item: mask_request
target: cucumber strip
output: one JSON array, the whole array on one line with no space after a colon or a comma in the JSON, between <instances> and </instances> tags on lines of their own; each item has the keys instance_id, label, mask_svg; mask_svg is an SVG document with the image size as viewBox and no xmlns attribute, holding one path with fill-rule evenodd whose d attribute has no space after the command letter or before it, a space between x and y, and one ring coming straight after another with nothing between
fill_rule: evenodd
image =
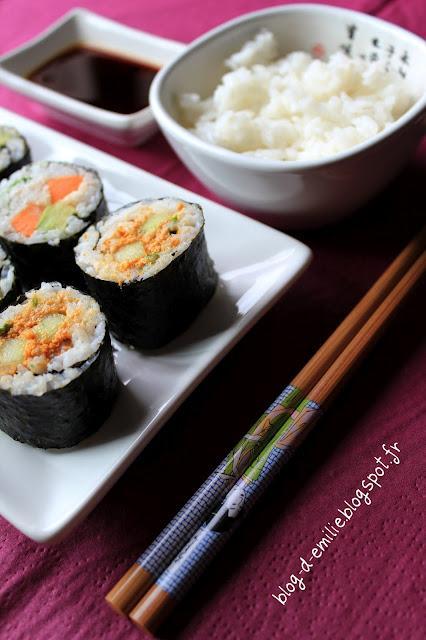
<instances>
[{"instance_id":1,"label":"cucumber strip","mask_svg":"<svg viewBox=\"0 0 426 640\"><path fill-rule=\"evenodd\" d=\"M125 262L133 260L136 260L145 256L145 250L141 242L135 242L124 246L120 248L115 254L115 259L121 262Z\"/></svg>"},{"instance_id":2,"label":"cucumber strip","mask_svg":"<svg viewBox=\"0 0 426 640\"><path fill-rule=\"evenodd\" d=\"M41 319L34 329L38 337L42 340L47 340L53 338L56 333L65 320L65 316L62 314L50 314Z\"/></svg>"},{"instance_id":3,"label":"cucumber strip","mask_svg":"<svg viewBox=\"0 0 426 640\"><path fill-rule=\"evenodd\" d=\"M170 219L170 213L159 213L153 215L147 220L145 222L141 227L141 234L145 234L155 230L163 223Z\"/></svg>"},{"instance_id":4,"label":"cucumber strip","mask_svg":"<svg viewBox=\"0 0 426 640\"><path fill-rule=\"evenodd\" d=\"M17 365L23 362L26 344L26 340L19 338L14 338L6 341L0 346L0 366L4 366Z\"/></svg>"}]
</instances>

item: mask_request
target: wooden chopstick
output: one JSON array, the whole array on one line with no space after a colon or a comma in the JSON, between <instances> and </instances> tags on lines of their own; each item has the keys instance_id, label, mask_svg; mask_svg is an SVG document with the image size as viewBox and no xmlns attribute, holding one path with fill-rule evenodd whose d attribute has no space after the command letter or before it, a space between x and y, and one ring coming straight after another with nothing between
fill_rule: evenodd
<instances>
[{"instance_id":1,"label":"wooden chopstick","mask_svg":"<svg viewBox=\"0 0 426 640\"><path fill-rule=\"evenodd\" d=\"M118 613L127 614L178 553L206 518L216 504L222 500L232 486L237 481L299 403L310 391L331 364L356 333L375 308L379 305L424 248L426 232L422 230L403 250L311 359L284 390L255 424L211 474L196 494L192 496L166 528L161 532L150 546L129 569L106 596L107 601Z\"/></svg>"},{"instance_id":2,"label":"wooden chopstick","mask_svg":"<svg viewBox=\"0 0 426 640\"><path fill-rule=\"evenodd\" d=\"M365 321L399 281L402 276L424 250L426 241L426 226L407 245L372 286L321 347L302 369L294 379L293 384L301 388L312 386L319 379L329 366L358 331Z\"/></svg>"},{"instance_id":3,"label":"wooden chopstick","mask_svg":"<svg viewBox=\"0 0 426 640\"><path fill-rule=\"evenodd\" d=\"M304 439L318 420L322 409L329 404L360 360L366 355L406 296L426 270L426 252L423 252L397 283L311 390L309 397L302 401L296 410L226 496L221 505L213 512L205 525L201 526L184 548L130 613L130 618L136 625L153 633L205 569L232 534L244 517L263 494L276 474L285 464L291 455Z\"/></svg>"}]
</instances>

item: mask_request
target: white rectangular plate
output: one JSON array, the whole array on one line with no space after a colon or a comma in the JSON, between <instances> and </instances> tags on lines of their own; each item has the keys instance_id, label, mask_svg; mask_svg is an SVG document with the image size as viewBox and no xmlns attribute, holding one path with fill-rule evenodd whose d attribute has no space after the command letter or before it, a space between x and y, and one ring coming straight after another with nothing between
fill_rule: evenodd
<instances>
[{"instance_id":1,"label":"white rectangular plate","mask_svg":"<svg viewBox=\"0 0 426 640\"><path fill-rule=\"evenodd\" d=\"M110 209L144 197L173 196L200 203L204 207L208 248L220 276L220 284L214 297L196 320L184 334L161 350L142 354L116 343L118 369L123 388L111 417L98 433L71 449L43 451L15 442L0 431L0 513L26 535L39 542L53 541L63 536L93 508L183 401L220 360L288 288L309 262L311 253L306 246L286 235L61 134L0 108L0 122L17 127L27 138L32 150L34 160L53 159L79 163L97 169L103 180Z\"/></svg>"}]
</instances>

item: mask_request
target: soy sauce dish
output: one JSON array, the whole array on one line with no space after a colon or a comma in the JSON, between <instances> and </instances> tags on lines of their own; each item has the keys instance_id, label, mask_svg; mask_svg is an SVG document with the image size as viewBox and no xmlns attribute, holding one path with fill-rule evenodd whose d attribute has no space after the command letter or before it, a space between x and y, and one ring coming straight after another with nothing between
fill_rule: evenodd
<instances>
[{"instance_id":1,"label":"soy sauce dish","mask_svg":"<svg viewBox=\"0 0 426 640\"><path fill-rule=\"evenodd\" d=\"M185 46L174 41L164 39L120 24L83 9L74 9L44 32L16 49L0 57L0 82L50 108L57 119L103 138L122 145L136 145L144 141L158 129L148 104L148 91L153 77L162 66L174 59Z\"/></svg>"},{"instance_id":2,"label":"soy sauce dish","mask_svg":"<svg viewBox=\"0 0 426 640\"><path fill-rule=\"evenodd\" d=\"M151 107L160 127L180 158L205 185L226 201L277 226L288 228L314 227L334 221L354 211L384 187L401 169L426 129L426 43L414 34L381 20L357 12L320 5L288 5L249 14L220 26L197 40L155 76L150 92Z\"/></svg>"}]
</instances>

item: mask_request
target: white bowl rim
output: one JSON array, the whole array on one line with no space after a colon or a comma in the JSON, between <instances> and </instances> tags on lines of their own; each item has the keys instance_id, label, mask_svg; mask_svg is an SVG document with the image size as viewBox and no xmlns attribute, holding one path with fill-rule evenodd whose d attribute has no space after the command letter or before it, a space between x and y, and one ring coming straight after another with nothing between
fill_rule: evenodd
<instances>
[{"instance_id":1,"label":"white bowl rim","mask_svg":"<svg viewBox=\"0 0 426 640\"><path fill-rule=\"evenodd\" d=\"M220 25L196 39L175 59L163 67L155 77L151 85L149 100L155 117L165 130L172 130L173 136L215 159L226 160L228 164L236 165L242 168L263 169L272 172L308 169L327 166L358 154L387 138L414 119L426 109L426 91L416 101L408 111L385 129L368 140L349 149L326 157L314 160L298 160L292 161L274 160L244 155L203 140L181 125L168 113L161 103L160 96L163 83L181 61L219 35L244 23L255 21L260 17L278 14L310 12L329 16L335 14L345 15L372 24L378 23L388 31L426 48L426 41L410 31L377 17L353 10L319 4L302 3L283 5L247 13Z\"/></svg>"}]
</instances>

